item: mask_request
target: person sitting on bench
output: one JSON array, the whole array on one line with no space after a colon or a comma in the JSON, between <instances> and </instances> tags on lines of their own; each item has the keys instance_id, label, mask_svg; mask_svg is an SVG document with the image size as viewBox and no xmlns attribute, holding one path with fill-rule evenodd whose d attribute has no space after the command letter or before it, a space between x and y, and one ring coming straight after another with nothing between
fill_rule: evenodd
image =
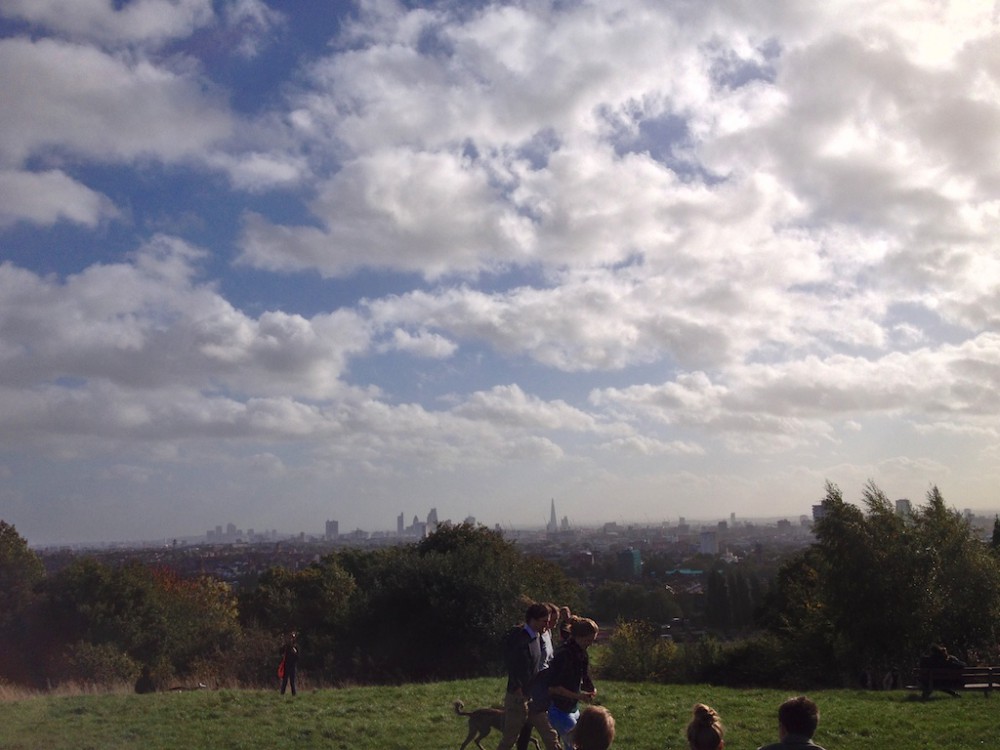
<instances>
[{"instance_id":1,"label":"person sitting on bench","mask_svg":"<svg viewBox=\"0 0 1000 750\"><path fill-rule=\"evenodd\" d=\"M929 670L953 670L957 672L966 667L966 663L954 656L949 654L946 647L940 644L931 645L930 653L920 658L920 669ZM928 697L933 689L941 690L954 697L960 696L953 688L962 685L961 681L948 680L947 676L932 675L928 672L923 672L921 685L923 692L923 697Z\"/></svg>"}]
</instances>

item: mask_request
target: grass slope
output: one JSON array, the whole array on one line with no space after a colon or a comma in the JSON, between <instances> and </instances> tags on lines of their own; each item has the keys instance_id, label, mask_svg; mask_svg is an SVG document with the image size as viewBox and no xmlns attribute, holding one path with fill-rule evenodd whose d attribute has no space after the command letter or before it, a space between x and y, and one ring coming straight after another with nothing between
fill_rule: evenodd
<instances>
[{"instance_id":1,"label":"grass slope","mask_svg":"<svg viewBox=\"0 0 1000 750\"><path fill-rule=\"evenodd\" d=\"M313 750L457 750L466 733L466 720L453 714L452 701L461 698L468 708L497 704L502 699L503 681L499 678L388 687L363 687L299 692L297 697L259 690L214 690L177 693L13 697L0 703L0 747L4 750L178 750L230 750L256 748L309 748ZM867 750L874 747L897 747L912 750L970 749L996 746L995 697L987 701L975 692L956 699L941 695L924 702L905 692L871 692L836 690L811 693L821 708L821 722L815 740L829 750ZM616 750L686 750L684 730L694 702L707 702L719 711L727 728L726 750L751 750L776 739L776 707L790 693L776 690L738 690L705 686L670 686L599 681L599 699L617 718ZM499 737L495 731L483 742L486 750L494 750Z\"/></svg>"}]
</instances>

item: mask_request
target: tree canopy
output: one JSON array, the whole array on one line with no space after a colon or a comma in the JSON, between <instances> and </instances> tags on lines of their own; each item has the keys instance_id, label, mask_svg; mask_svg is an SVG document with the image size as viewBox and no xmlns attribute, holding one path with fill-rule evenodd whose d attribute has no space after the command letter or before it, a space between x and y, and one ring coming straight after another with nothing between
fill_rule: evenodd
<instances>
[{"instance_id":1,"label":"tree canopy","mask_svg":"<svg viewBox=\"0 0 1000 750\"><path fill-rule=\"evenodd\" d=\"M974 661L996 656L997 620L1000 615L1000 567L988 544L976 537L967 521L957 511L948 508L936 486L927 493L926 503L909 514L897 513L883 492L870 481L863 490L860 506L845 502L837 485L828 484L820 518L814 525L815 544L786 563L778 577L770 605L769 624L810 657L817 672L838 672L845 676L868 671L878 674L915 665L917 657L933 642L942 642Z\"/></svg>"}]
</instances>

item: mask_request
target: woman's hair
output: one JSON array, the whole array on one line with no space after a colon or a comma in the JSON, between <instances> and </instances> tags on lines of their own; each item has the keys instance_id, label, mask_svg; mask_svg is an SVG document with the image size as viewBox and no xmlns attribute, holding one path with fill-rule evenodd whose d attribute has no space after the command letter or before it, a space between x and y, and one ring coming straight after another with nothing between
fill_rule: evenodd
<instances>
[{"instance_id":1,"label":"woman's hair","mask_svg":"<svg viewBox=\"0 0 1000 750\"><path fill-rule=\"evenodd\" d=\"M573 746L578 750L607 750L612 744L615 734L615 720L608 710L602 706L589 706L581 713L573 731Z\"/></svg>"},{"instance_id":2,"label":"woman's hair","mask_svg":"<svg viewBox=\"0 0 1000 750\"><path fill-rule=\"evenodd\" d=\"M598 634L599 627L594 620L587 618L574 618L571 623L571 634L575 637L585 637Z\"/></svg>"},{"instance_id":3,"label":"woman's hair","mask_svg":"<svg viewBox=\"0 0 1000 750\"><path fill-rule=\"evenodd\" d=\"M718 750L724 737L724 730L718 713L708 705L698 703L693 708L693 716L687 727L687 738L691 750Z\"/></svg>"}]
</instances>

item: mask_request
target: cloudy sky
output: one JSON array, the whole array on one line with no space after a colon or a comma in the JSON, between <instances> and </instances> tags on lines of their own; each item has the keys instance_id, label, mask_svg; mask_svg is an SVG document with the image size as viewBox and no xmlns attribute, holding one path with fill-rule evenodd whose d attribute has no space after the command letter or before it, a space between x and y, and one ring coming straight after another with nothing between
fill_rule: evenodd
<instances>
[{"instance_id":1,"label":"cloudy sky","mask_svg":"<svg viewBox=\"0 0 1000 750\"><path fill-rule=\"evenodd\" d=\"M933 484L957 508L1000 508L1000 5L977 0L576 0L396 2L392 0L3 0L0 13L0 516L35 544L186 536L231 521L241 528L318 532L333 518L343 531L393 529L398 513L515 526L544 524L551 499L571 523L797 516L822 497L827 479L855 500L869 478L893 497L921 500Z\"/></svg>"}]
</instances>

